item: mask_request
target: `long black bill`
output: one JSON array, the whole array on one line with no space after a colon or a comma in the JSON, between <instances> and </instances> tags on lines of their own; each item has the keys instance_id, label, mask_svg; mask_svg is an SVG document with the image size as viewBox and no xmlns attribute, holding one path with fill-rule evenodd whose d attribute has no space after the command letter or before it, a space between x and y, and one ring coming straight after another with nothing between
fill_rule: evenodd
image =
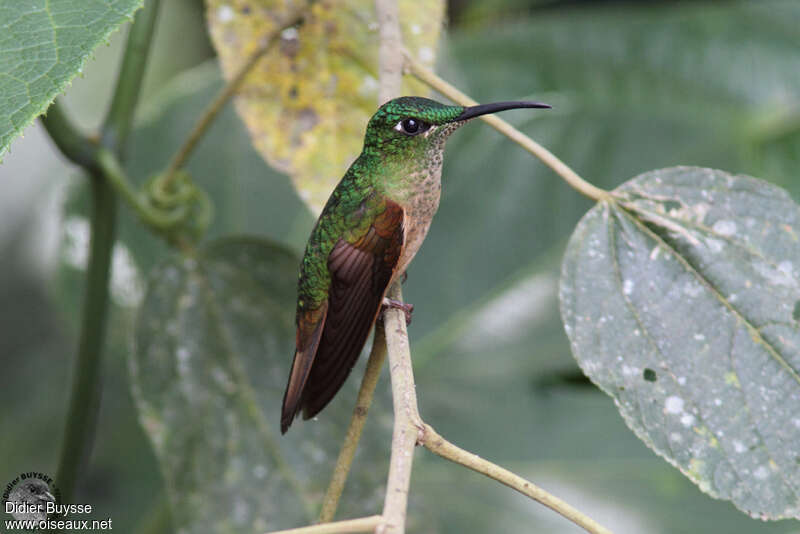
<instances>
[{"instance_id":1,"label":"long black bill","mask_svg":"<svg viewBox=\"0 0 800 534\"><path fill-rule=\"evenodd\" d=\"M468 107L457 117L452 121L455 122L467 120L482 115L489 114L511 109L526 108L551 108L551 106L543 103L526 101L513 101L509 102L501 102L479 105Z\"/></svg>"}]
</instances>

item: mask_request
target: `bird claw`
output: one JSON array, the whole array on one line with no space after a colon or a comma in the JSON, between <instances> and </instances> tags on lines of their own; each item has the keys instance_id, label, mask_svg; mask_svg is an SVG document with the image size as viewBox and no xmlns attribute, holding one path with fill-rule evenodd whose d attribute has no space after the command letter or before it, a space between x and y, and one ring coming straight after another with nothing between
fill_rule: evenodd
<instances>
[{"instance_id":1,"label":"bird claw","mask_svg":"<svg viewBox=\"0 0 800 534\"><path fill-rule=\"evenodd\" d=\"M382 305L384 308L388 308L401 309L405 315L406 325L410 325L412 318L412 314L414 309L414 305L412 304L385 297L383 300Z\"/></svg>"}]
</instances>

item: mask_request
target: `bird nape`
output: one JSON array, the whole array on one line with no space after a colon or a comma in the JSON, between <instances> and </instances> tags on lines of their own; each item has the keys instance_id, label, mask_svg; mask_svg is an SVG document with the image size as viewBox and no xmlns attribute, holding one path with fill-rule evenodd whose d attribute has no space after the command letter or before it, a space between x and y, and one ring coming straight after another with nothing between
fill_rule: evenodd
<instances>
[{"instance_id":1,"label":"bird nape","mask_svg":"<svg viewBox=\"0 0 800 534\"><path fill-rule=\"evenodd\" d=\"M284 434L302 409L304 420L313 417L325 407L340 389L355 363L379 314L388 287L403 274L423 242L439 204L444 143L452 132L475 117L505 110L521 108L550 108L547 104L526 101L502 102L467 107L444 104L422 97L402 97L390 101L379 108L368 123L362 151L331 194L311 233L300 268L296 317L296 349L282 407L281 430Z\"/></svg>"}]
</instances>

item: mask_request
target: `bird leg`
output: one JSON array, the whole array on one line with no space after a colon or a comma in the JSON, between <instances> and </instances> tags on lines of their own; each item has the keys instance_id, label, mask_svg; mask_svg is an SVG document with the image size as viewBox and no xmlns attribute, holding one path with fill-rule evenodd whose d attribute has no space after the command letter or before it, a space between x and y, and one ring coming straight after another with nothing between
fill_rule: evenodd
<instances>
[{"instance_id":1,"label":"bird leg","mask_svg":"<svg viewBox=\"0 0 800 534\"><path fill-rule=\"evenodd\" d=\"M382 303L382 307L387 308L401 309L404 312L407 326L411 323L414 306L413 304L403 302L385 297Z\"/></svg>"}]
</instances>

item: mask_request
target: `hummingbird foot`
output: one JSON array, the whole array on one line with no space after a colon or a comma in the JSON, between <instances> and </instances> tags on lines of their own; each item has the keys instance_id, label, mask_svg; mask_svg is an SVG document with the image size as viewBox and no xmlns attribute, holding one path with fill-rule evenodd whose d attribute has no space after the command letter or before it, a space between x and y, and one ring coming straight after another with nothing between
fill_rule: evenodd
<instances>
[{"instance_id":1,"label":"hummingbird foot","mask_svg":"<svg viewBox=\"0 0 800 534\"><path fill-rule=\"evenodd\" d=\"M408 303L384 297L382 304L383 308L389 308L400 309L404 311L407 326L411 323L414 306L413 304Z\"/></svg>"}]
</instances>

